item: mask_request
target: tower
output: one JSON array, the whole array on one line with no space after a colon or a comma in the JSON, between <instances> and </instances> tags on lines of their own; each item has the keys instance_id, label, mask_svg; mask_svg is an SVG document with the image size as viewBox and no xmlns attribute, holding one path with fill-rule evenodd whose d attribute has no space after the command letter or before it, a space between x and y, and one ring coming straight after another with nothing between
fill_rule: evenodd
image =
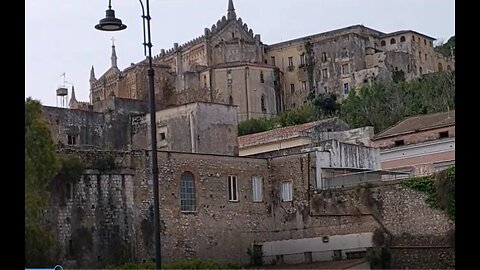
<instances>
[{"instance_id":1,"label":"tower","mask_svg":"<svg viewBox=\"0 0 480 270\"><path fill-rule=\"evenodd\" d=\"M60 101L60 107L62 108L66 108L68 96L68 90L65 85L66 82L65 77L65 73L64 73L60 75L60 77L63 76L64 78L64 80L63 85L58 87L56 91L56 102L57 100L56 106L58 107Z\"/></svg>"}]
</instances>

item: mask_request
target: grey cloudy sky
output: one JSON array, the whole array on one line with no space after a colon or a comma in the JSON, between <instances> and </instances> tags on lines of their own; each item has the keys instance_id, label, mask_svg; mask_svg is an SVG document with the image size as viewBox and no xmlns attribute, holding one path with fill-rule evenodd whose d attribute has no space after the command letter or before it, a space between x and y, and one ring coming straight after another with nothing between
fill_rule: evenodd
<instances>
[{"instance_id":1,"label":"grey cloudy sky","mask_svg":"<svg viewBox=\"0 0 480 270\"><path fill-rule=\"evenodd\" d=\"M25 97L32 97L41 101L44 105L55 106L57 102L55 91L63 82L62 72L66 74L66 80L74 85L77 99L83 101L89 101L89 77L92 64L98 79L110 66L111 38L115 36L115 42L119 68L123 69L144 59L141 11L139 0L112 0L112 7L117 15L129 28L120 32L102 32L93 28L105 14L109 0L25 0ZM237 16L241 17L256 34L260 34L263 42L269 44L357 24L361 24L386 33L401 30L414 30L444 41L455 34L455 0L234 0ZM228 0L150 0L150 5L153 54L158 54L162 48L170 49L176 41L181 44L203 34L205 27L210 27L226 13Z\"/></svg>"}]
</instances>

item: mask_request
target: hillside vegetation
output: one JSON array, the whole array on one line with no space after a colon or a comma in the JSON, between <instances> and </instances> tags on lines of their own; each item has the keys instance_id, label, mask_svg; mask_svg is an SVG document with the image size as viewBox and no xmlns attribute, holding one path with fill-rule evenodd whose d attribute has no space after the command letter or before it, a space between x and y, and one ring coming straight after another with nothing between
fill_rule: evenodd
<instances>
[{"instance_id":1,"label":"hillside vegetation","mask_svg":"<svg viewBox=\"0 0 480 270\"><path fill-rule=\"evenodd\" d=\"M335 95L330 93L318 95L303 106L280 114L279 116L268 119L263 118L244 121L239 123L238 131L240 136L286 126L295 125L331 117L338 116L353 128L368 126L373 126L376 133L407 117L416 115L447 111L455 108L455 71L444 71L422 75L420 79L405 81L403 72L397 72L393 74L391 82L386 84L376 82L358 89L353 89L345 100L340 103Z\"/></svg>"}]
</instances>

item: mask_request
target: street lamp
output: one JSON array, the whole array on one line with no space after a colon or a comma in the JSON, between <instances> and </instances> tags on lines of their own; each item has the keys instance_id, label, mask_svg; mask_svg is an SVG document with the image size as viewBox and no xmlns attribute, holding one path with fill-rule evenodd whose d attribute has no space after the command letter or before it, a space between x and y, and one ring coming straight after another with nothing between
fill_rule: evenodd
<instances>
[{"instance_id":1,"label":"street lamp","mask_svg":"<svg viewBox=\"0 0 480 270\"><path fill-rule=\"evenodd\" d=\"M161 269L160 219L159 200L158 171L157 150L156 127L156 115L154 89L154 72L152 65L151 46L152 48L150 29L150 22L151 18L149 12L149 0L146 0L146 16L142 0L139 0L142 10L144 44L144 53L146 56L146 51L148 47L148 57L149 67L148 72L149 98L150 124L151 149L150 153L151 167L151 173L153 186L154 200L154 226L155 248L155 257L156 269ZM128 27L123 24L121 20L115 17L115 11L111 7L111 0L109 0L108 10L106 10L106 17L100 20L98 25L94 25L96 29L104 31L117 31L126 29ZM146 35L148 38L148 43L146 40ZM145 22L146 20L147 26L146 28Z\"/></svg>"}]
</instances>

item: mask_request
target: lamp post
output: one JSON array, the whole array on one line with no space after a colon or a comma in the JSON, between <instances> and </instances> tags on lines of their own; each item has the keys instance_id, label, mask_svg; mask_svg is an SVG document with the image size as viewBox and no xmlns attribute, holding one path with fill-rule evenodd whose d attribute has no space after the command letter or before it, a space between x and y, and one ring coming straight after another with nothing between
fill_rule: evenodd
<instances>
[{"instance_id":1,"label":"lamp post","mask_svg":"<svg viewBox=\"0 0 480 270\"><path fill-rule=\"evenodd\" d=\"M146 16L145 13L144 6L142 0L139 0L142 10L144 44L144 52L145 56L148 48L148 60L149 68L147 72L148 76L149 96L150 128L151 149L150 153L151 167L151 173L153 186L154 202L154 227L155 249L155 259L156 269L161 269L161 253L160 230L159 192L158 179L157 143L156 133L156 119L154 83L154 71L152 65L151 46L152 48L150 26L149 0L146 0ZM111 7L111 0L109 0L108 10L106 10L106 17L100 20L98 25L94 25L96 29L104 31L117 31L126 29L128 27L123 24L121 20L115 17L115 11Z\"/></svg>"}]
</instances>

